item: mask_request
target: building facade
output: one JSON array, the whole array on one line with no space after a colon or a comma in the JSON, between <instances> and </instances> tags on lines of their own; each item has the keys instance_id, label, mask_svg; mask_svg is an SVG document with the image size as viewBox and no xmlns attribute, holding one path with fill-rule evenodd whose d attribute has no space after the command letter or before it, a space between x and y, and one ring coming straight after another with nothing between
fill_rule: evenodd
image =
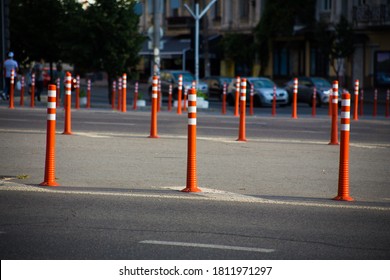
<instances>
[{"instance_id":1,"label":"building facade","mask_svg":"<svg viewBox=\"0 0 390 280\"><path fill-rule=\"evenodd\" d=\"M390 83L390 23L390 0L316 0L315 5L315 18L317 22L321 22L328 26L328 30L332 32L342 16L346 18L352 25L355 34L353 55L344 59L339 73L346 87L352 87L354 79L359 79L362 85L368 87L376 85L387 85L387 80ZM221 49L216 47L222 38L232 33L245 34L254 36L253 31L260 20L267 0L218 0L210 9L201 21L201 42L202 47L200 52L201 64L201 76L208 74L234 76L239 74L237 66L239 62L226 59L221 53ZM262 70L265 75L282 82L296 75L315 76L322 76L333 79L337 74L331 66L331 61L322 54L318 45L310 34L310 27L296 25L293 32L290 36L276 37L269 41L270 49L269 60L267 68ZM165 45L161 51L162 68L169 68L186 69L193 72L193 64L191 46L194 24L194 20L183 4L187 4L194 11L195 0L162 0L161 10L162 16L161 27L164 32L163 40ZM141 0L142 12L139 28L145 35L153 24L153 0ZM146 73L152 53L145 46L141 54L144 58L142 68ZM255 54L253 54L253 63L250 75L259 75L259 64ZM198 0L201 11L211 0Z\"/></svg>"}]
</instances>

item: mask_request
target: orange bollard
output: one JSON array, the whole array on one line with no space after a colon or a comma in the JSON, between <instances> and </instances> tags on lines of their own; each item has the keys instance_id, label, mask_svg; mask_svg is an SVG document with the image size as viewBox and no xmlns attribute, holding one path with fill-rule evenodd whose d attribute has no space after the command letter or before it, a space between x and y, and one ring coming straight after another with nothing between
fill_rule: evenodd
<instances>
[{"instance_id":1,"label":"orange bollard","mask_svg":"<svg viewBox=\"0 0 390 280\"><path fill-rule=\"evenodd\" d=\"M359 109L360 107L359 114L361 116L363 116L364 110L363 111L364 101L364 91L362 88L360 92L361 93L360 96L360 105Z\"/></svg>"},{"instance_id":2,"label":"orange bollard","mask_svg":"<svg viewBox=\"0 0 390 280\"><path fill-rule=\"evenodd\" d=\"M239 132L239 136L237 140L238 141L247 141L246 136L246 80L247 79L243 78L241 80L241 84L240 93L241 91L240 98L240 117Z\"/></svg>"},{"instance_id":3,"label":"orange bollard","mask_svg":"<svg viewBox=\"0 0 390 280\"><path fill-rule=\"evenodd\" d=\"M333 96L333 90L332 90L329 97L328 106L328 116L330 116L331 118L332 114L332 106L333 102L332 104Z\"/></svg>"},{"instance_id":4,"label":"orange bollard","mask_svg":"<svg viewBox=\"0 0 390 280\"><path fill-rule=\"evenodd\" d=\"M390 115L390 111L389 113L390 109L389 110L390 102L390 91L388 88L387 92L386 101L386 107L385 116L388 118Z\"/></svg>"},{"instance_id":5,"label":"orange bollard","mask_svg":"<svg viewBox=\"0 0 390 280\"><path fill-rule=\"evenodd\" d=\"M56 125L56 86L51 84L50 84L48 88L47 116L47 126L46 149L46 155L45 166L44 181L39 185L44 186L56 186L60 185L55 181L55 145L56 139L55 141Z\"/></svg>"},{"instance_id":6,"label":"orange bollard","mask_svg":"<svg viewBox=\"0 0 390 280\"><path fill-rule=\"evenodd\" d=\"M9 96L9 109L14 109L14 92L15 76L15 71L13 68L11 71L10 83Z\"/></svg>"},{"instance_id":7,"label":"orange bollard","mask_svg":"<svg viewBox=\"0 0 390 280\"><path fill-rule=\"evenodd\" d=\"M64 130L63 134L67 135L71 135L72 134L71 129L71 96L72 78L70 72L68 72L66 73L65 82L65 98L64 105L65 113Z\"/></svg>"},{"instance_id":8,"label":"orange bollard","mask_svg":"<svg viewBox=\"0 0 390 280\"><path fill-rule=\"evenodd\" d=\"M239 98L240 94L240 78L238 75L236 78L236 88L235 97L235 101L234 116L239 116L239 102L240 96Z\"/></svg>"},{"instance_id":9,"label":"orange bollard","mask_svg":"<svg viewBox=\"0 0 390 280\"><path fill-rule=\"evenodd\" d=\"M158 79L158 90L157 95L158 93L157 98L157 112L160 112L161 108L161 103L162 99L161 96L162 98L161 93L161 80L159 76Z\"/></svg>"},{"instance_id":10,"label":"orange bollard","mask_svg":"<svg viewBox=\"0 0 390 280\"><path fill-rule=\"evenodd\" d=\"M226 114L226 98L227 84L225 81L223 85L222 101L222 114Z\"/></svg>"},{"instance_id":11,"label":"orange bollard","mask_svg":"<svg viewBox=\"0 0 390 280\"><path fill-rule=\"evenodd\" d=\"M30 103L30 107L35 107L35 75L36 74L32 73L31 78L31 90Z\"/></svg>"},{"instance_id":12,"label":"orange bollard","mask_svg":"<svg viewBox=\"0 0 390 280\"><path fill-rule=\"evenodd\" d=\"M127 112L127 75L125 72L122 77L122 112Z\"/></svg>"},{"instance_id":13,"label":"orange bollard","mask_svg":"<svg viewBox=\"0 0 390 280\"><path fill-rule=\"evenodd\" d=\"M329 145L337 145L339 144L338 139L338 128L337 124L338 120L338 81L334 81L333 83L332 92L333 90L332 107L332 113L331 132L331 139Z\"/></svg>"},{"instance_id":14,"label":"orange bollard","mask_svg":"<svg viewBox=\"0 0 390 280\"><path fill-rule=\"evenodd\" d=\"M333 200L352 201L354 199L350 197L349 190L349 150L350 128L350 94L346 92L342 94L342 101L341 124L341 138L340 151L339 172L338 191L338 195Z\"/></svg>"},{"instance_id":15,"label":"orange bollard","mask_svg":"<svg viewBox=\"0 0 390 280\"><path fill-rule=\"evenodd\" d=\"M20 99L20 106L24 106L24 100L25 84L25 79L23 75L21 78L21 84Z\"/></svg>"},{"instance_id":16,"label":"orange bollard","mask_svg":"<svg viewBox=\"0 0 390 280\"><path fill-rule=\"evenodd\" d=\"M317 90L315 86L313 89L312 105L312 117L315 117L316 116L316 112L317 100L316 101L317 97Z\"/></svg>"},{"instance_id":17,"label":"orange bollard","mask_svg":"<svg viewBox=\"0 0 390 280\"><path fill-rule=\"evenodd\" d=\"M190 89L188 97L188 140L187 163L187 168L186 187L181 192L201 192L197 185L196 162L196 137L197 139L196 132L197 118L196 114L197 112L197 107L196 103L197 97L196 90L194 87Z\"/></svg>"},{"instance_id":18,"label":"orange bollard","mask_svg":"<svg viewBox=\"0 0 390 280\"><path fill-rule=\"evenodd\" d=\"M169 87L168 102L168 111L172 111L172 84L170 84Z\"/></svg>"},{"instance_id":19,"label":"orange bollard","mask_svg":"<svg viewBox=\"0 0 390 280\"><path fill-rule=\"evenodd\" d=\"M179 75L178 84L178 88L177 105L177 114L182 114L182 93L183 83L183 79L182 75Z\"/></svg>"},{"instance_id":20,"label":"orange bollard","mask_svg":"<svg viewBox=\"0 0 390 280\"><path fill-rule=\"evenodd\" d=\"M88 79L87 84L87 101L86 108L88 108L88 110L91 106L91 81L92 80Z\"/></svg>"},{"instance_id":21,"label":"orange bollard","mask_svg":"<svg viewBox=\"0 0 390 280\"><path fill-rule=\"evenodd\" d=\"M293 94L292 111L292 117L293 119L297 119L297 104L298 86L298 78L294 78L293 90Z\"/></svg>"},{"instance_id":22,"label":"orange bollard","mask_svg":"<svg viewBox=\"0 0 390 280\"><path fill-rule=\"evenodd\" d=\"M252 115L254 114L254 86L251 82L250 86L251 84L250 93L250 108L249 112L251 116Z\"/></svg>"},{"instance_id":23,"label":"orange bollard","mask_svg":"<svg viewBox=\"0 0 390 280\"><path fill-rule=\"evenodd\" d=\"M60 106L60 78L57 78L56 83L57 88L56 89L56 107L59 108Z\"/></svg>"},{"instance_id":24,"label":"orange bollard","mask_svg":"<svg viewBox=\"0 0 390 280\"><path fill-rule=\"evenodd\" d=\"M355 80L354 95L354 109L353 120L358 120L358 108L359 92L359 80Z\"/></svg>"},{"instance_id":25,"label":"orange bollard","mask_svg":"<svg viewBox=\"0 0 390 280\"><path fill-rule=\"evenodd\" d=\"M157 134L157 112L158 92L158 76L153 76L152 89L152 97L151 116L151 125L150 134L149 138L159 138L159 136Z\"/></svg>"},{"instance_id":26,"label":"orange bollard","mask_svg":"<svg viewBox=\"0 0 390 280\"><path fill-rule=\"evenodd\" d=\"M115 100L116 88L116 83L115 79L112 83L112 87L111 100L111 106L112 110L115 110L115 102L116 98Z\"/></svg>"},{"instance_id":27,"label":"orange bollard","mask_svg":"<svg viewBox=\"0 0 390 280\"><path fill-rule=\"evenodd\" d=\"M378 93L376 88L374 91L374 97L373 112L373 117L376 117L377 115L377 105Z\"/></svg>"},{"instance_id":28,"label":"orange bollard","mask_svg":"<svg viewBox=\"0 0 390 280\"><path fill-rule=\"evenodd\" d=\"M182 109L185 113L187 110L187 99L188 89L189 91L188 87L184 87L184 94L183 105L183 109Z\"/></svg>"},{"instance_id":29,"label":"orange bollard","mask_svg":"<svg viewBox=\"0 0 390 280\"><path fill-rule=\"evenodd\" d=\"M122 79L120 76L118 79L118 92L117 94L118 98L117 103L118 101L117 106L117 110L120 111L121 111L122 105Z\"/></svg>"},{"instance_id":30,"label":"orange bollard","mask_svg":"<svg viewBox=\"0 0 390 280\"><path fill-rule=\"evenodd\" d=\"M76 109L80 109L80 77L78 74L76 77L76 85L75 89L76 93L76 98L75 107Z\"/></svg>"},{"instance_id":31,"label":"orange bollard","mask_svg":"<svg viewBox=\"0 0 390 280\"><path fill-rule=\"evenodd\" d=\"M133 110L136 110L137 108L138 92L138 82L135 82L135 88L133 98Z\"/></svg>"},{"instance_id":32,"label":"orange bollard","mask_svg":"<svg viewBox=\"0 0 390 280\"><path fill-rule=\"evenodd\" d=\"M274 85L273 90L273 95L272 110L272 116L275 116L276 114L276 85Z\"/></svg>"}]
</instances>

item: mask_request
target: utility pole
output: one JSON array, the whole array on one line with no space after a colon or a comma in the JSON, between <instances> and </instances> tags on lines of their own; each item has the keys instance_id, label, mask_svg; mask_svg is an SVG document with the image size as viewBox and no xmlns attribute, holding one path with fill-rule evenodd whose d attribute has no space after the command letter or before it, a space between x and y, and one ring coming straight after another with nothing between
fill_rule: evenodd
<instances>
[{"instance_id":1,"label":"utility pole","mask_svg":"<svg viewBox=\"0 0 390 280\"><path fill-rule=\"evenodd\" d=\"M202 12L199 12L199 0L194 0L196 1L195 6L195 13L192 11L190 7L186 4L184 5L185 7L195 20L195 72L196 86L198 86L199 80L199 22L200 20L204 15L211 7L217 0L213 0L206 6Z\"/></svg>"},{"instance_id":2,"label":"utility pole","mask_svg":"<svg viewBox=\"0 0 390 280\"><path fill-rule=\"evenodd\" d=\"M162 4L163 4L161 0L154 0L153 3L153 32L154 30L153 37L153 57L154 55L153 62L153 75L158 76L160 75L160 39L161 35L160 32Z\"/></svg>"}]
</instances>

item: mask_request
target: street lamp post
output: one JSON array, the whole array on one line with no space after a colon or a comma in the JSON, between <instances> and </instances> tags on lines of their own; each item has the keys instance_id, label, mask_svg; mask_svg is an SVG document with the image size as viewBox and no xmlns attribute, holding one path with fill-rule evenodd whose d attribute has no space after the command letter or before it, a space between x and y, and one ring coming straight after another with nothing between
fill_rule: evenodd
<instances>
[{"instance_id":1,"label":"street lamp post","mask_svg":"<svg viewBox=\"0 0 390 280\"><path fill-rule=\"evenodd\" d=\"M199 5L198 0L197 0L195 4L195 13L192 11L190 7L186 4L184 6L195 20L195 71L196 87L198 87L199 79L199 22L200 20L204 15L211 7L217 0L213 0L206 6L202 12L199 11Z\"/></svg>"}]
</instances>

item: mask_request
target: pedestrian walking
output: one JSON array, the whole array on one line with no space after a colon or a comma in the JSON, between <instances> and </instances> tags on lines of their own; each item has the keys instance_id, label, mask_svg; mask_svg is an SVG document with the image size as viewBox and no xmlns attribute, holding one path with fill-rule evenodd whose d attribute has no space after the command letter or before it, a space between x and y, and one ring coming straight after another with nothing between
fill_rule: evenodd
<instances>
[{"instance_id":1,"label":"pedestrian walking","mask_svg":"<svg viewBox=\"0 0 390 280\"><path fill-rule=\"evenodd\" d=\"M19 68L17 61L12 58L14 58L14 54L11 50L8 54L8 58L4 61L3 67L5 80L5 85L3 93L0 97L4 100L9 100L9 95L11 83L11 71L14 70L15 76Z\"/></svg>"}]
</instances>

